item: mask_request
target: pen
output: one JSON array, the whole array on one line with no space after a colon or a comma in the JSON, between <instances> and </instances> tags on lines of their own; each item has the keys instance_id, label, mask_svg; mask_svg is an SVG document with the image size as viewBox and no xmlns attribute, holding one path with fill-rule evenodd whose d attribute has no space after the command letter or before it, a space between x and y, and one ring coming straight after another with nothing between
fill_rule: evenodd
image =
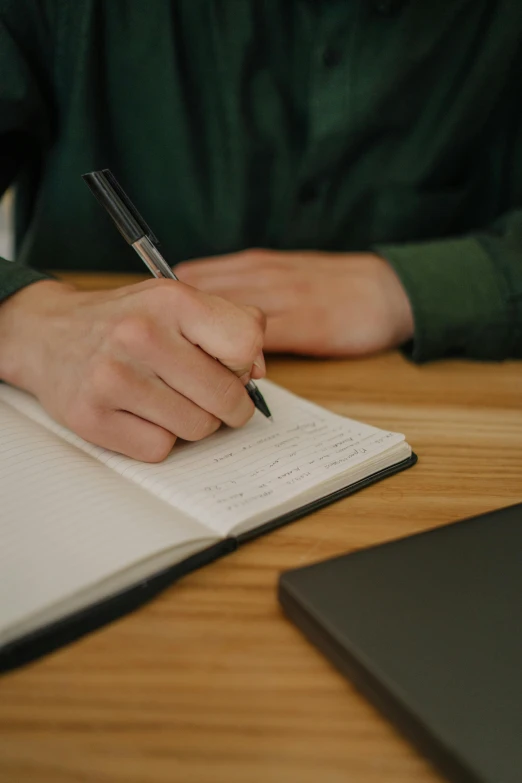
<instances>
[{"instance_id":1,"label":"pen","mask_svg":"<svg viewBox=\"0 0 522 783\"><path fill-rule=\"evenodd\" d=\"M171 279L177 281L177 277L158 249L158 240L141 216L110 170L105 169L81 175L83 179L99 202L106 210L127 243L133 247L154 277ZM273 420L270 411L261 393L254 382L250 380L245 387L254 405L266 418Z\"/></svg>"}]
</instances>

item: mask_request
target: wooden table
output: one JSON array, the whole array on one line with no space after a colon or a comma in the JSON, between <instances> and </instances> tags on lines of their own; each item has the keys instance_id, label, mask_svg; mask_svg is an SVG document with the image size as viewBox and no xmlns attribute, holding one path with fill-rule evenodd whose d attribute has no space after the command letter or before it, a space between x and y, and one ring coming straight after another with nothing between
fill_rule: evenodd
<instances>
[{"instance_id":1,"label":"wooden table","mask_svg":"<svg viewBox=\"0 0 522 783\"><path fill-rule=\"evenodd\" d=\"M281 614L276 597L276 578L284 570L522 500L522 365L447 362L417 367L396 353L360 361L314 361L278 358L268 362L269 377L290 389L340 413L404 433L420 457L417 466L248 545L240 551L180 581L146 607L58 653L0 680L0 783L258 783L433 783L440 779L430 766L382 719ZM75 277L83 287L114 284L114 278Z\"/></svg>"}]
</instances>

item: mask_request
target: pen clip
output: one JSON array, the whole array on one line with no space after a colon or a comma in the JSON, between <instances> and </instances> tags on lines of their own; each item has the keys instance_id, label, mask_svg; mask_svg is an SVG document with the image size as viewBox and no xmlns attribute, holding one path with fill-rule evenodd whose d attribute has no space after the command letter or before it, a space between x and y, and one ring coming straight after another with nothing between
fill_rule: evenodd
<instances>
[{"instance_id":1,"label":"pen clip","mask_svg":"<svg viewBox=\"0 0 522 783\"><path fill-rule=\"evenodd\" d=\"M159 241L109 169L104 169L100 171L94 171L81 176L84 180L97 200L105 207L120 232L129 244L133 244L145 235L154 246L159 245Z\"/></svg>"},{"instance_id":2,"label":"pen clip","mask_svg":"<svg viewBox=\"0 0 522 783\"><path fill-rule=\"evenodd\" d=\"M123 202L136 221L140 226L144 233L154 245L160 244L157 238L129 198L112 173L110 169L103 169L102 172L109 184Z\"/></svg>"}]
</instances>

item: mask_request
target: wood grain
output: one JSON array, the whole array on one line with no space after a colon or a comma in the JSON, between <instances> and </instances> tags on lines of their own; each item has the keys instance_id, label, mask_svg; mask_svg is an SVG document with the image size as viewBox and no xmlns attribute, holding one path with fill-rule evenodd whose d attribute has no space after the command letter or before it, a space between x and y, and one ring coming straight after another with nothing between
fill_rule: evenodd
<instances>
[{"instance_id":1,"label":"wood grain","mask_svg":"<svg viewBox=\"0 0 522 783\"><path fill-rule=\"evenodd\" d=\"M439 776L355 691L281 614L276 598L276 582L280 571L522 500L522 376L520 363L491 364L447 362L417 367L396 353L359 361L319 361L279 358L268 361L269 377L296 392L341 413L405 433L420 458L417 466L251 544L234 554L180 581L148 606L56 654L0 680L0 783L257 783L268 781L303 783L435 783ZM123 278L83 276L74 278L85 288L112 286Z\"/></svg>"}]
</instances>

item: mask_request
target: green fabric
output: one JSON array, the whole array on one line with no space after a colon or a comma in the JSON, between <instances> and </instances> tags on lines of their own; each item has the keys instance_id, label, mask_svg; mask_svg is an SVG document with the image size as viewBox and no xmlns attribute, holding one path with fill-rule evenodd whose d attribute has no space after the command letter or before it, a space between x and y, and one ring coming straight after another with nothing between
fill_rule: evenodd
<instances>
[{"instance_id":1,"label":"green fabric","mask_svg":"<svg viewBox=\"0 0 522 783\"><path fill-rule=\"evenodd\" d=\"M415 341L408 347L414 360L420 361L425 357L440 356L448 353L493 359L516 351L516 345L512 343L507 309L508 289L489 258L475 238L465 238L407 245L376 247L380 254L389 260L400 277L412 303L415 326Z\"/></svg>"},{"instance_id":2,"label":"green fabric","mask_svg":"<svg viewBox=\"0 0 522 783\"><path fill-rule=\"evenodd\" d=\"M21 264L13 263L0 258L0 301L4 300L21 289L35 282L48 279L49 275Z\"/></svg>"},{"instance_id":3,"label":"green fabric","mask_svg":"<svg viewBox=\"0 0 522 783\"><path fill-rule=\"evenodd\" d=\"M143 271L140 260L125 244L80 178L83 172L110 166L157 234L170 263L252 247L362 251L374 248L391 261L409 293L415 316L415 337L408 349L417 362L454 354L488 359L522 355L522 3L511 0L459 0L426 3L386 0L189 0L0 0L0 191L16 182L17 264L0 264L0 298L32 281L26 268Z\"/></svg>"}]
</instances>

